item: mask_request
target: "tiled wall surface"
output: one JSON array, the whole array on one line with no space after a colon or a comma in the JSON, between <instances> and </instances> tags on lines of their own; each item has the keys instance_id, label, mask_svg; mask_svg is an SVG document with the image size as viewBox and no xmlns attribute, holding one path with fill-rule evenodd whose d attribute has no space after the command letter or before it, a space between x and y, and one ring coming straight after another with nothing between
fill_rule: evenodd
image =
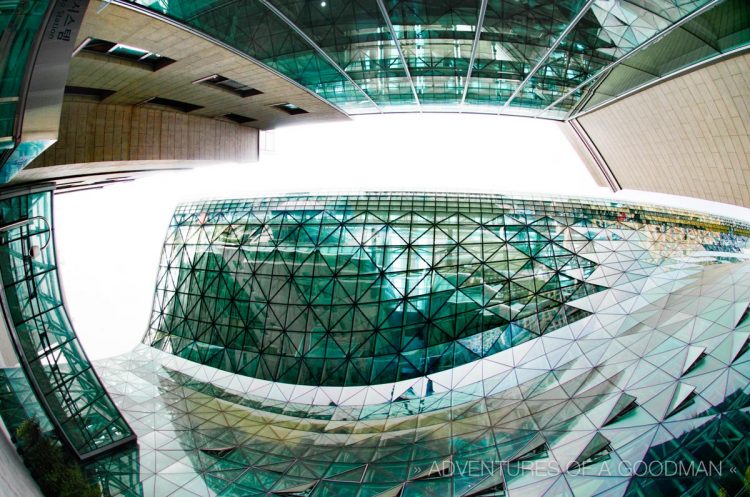
<instances>
[{"instance_id":1,"label":"tiled wall surface","mask_svg":"<svg viewBox=\"0 0 750 497\"><path fill-rule=\"evenodd\" d=\"M258 157L258 129L210 118L163 110L148 106L114 105L68 99L63 106L60 139L30 165L30 169L61 164L69 164L87 162L147 160L211 160L256 161Z\"/></svg>"},{"instance_id":2,"label":"tiled wall surface","mask_svg":"<svg viewBox=\"0 0 750 497\"><path fill-rule=\"evenodd\" d=\"M579 118L580 123L594 142L623 189L634 189L689 196L750 207L750 53L727 59L664 82Z\"/></svg>"}]
</instances>

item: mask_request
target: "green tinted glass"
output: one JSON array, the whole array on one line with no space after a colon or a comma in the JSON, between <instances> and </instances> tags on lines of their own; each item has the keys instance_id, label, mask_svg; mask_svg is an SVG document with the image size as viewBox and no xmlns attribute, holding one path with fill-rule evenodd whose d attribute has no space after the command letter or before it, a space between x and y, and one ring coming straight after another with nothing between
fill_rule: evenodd
<instances>
[{"instance_id":1,"label":"green tinted glass","mask_svg":"<svg viewBox=\"0 0 750 497\"><path fill-rule=\"evenodd\" d=\"M82 458L97 454L134 439L134 435L101 384L79 343L64 307L58 278L52 231L52 195L49 191L0 199L0 272L4 288L3 302L8 312L10 332L21 367L46 415L73 451ZM7 373L9 379L18 376L15 370Z\"/></svg>"},{"instance_id":2,"label":"green tinted glass","mask_svg":"<svg viewBox=\"0 0 750 497\"><path fill-rule=\"evenodd\" d=\"M464 106L471 111L535 116L563 120L575 107L588 101L597 81L612 67L685 21L695 26L677 29L708 50L716 50L711 40L720 40L720 44L741 46L750 42L750 32L739 25L749 9L741 2L713 2L706 0L656 2L580 0L523 2L505 0L437 1L363 0L345 1L260 0L199 2L191 0L178 2L140 0L132 2L184 23L238 49L274 69L351 114L408 110L458 110ZM657 63L662 72L676 64L687 66L705 59L705 55L684 45L679 62L665 56ZM716 23L701 16L717 9L731 10L736 20ZM614 83L602 91L626 92ZM724 39L722 33L732 30L732 40Z\"/></svg>"}]
</instances>

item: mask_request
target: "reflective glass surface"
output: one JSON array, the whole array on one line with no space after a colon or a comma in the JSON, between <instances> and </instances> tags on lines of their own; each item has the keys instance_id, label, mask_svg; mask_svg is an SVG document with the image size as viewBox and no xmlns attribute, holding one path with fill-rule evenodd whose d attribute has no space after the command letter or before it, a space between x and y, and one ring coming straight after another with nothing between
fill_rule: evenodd
<instances>
[{"instance_id":1,"label":"reflective glass surface","mask_svg":"<svg viewBox=\"0 0 750 497\"><path fill-rule=\"evenodd\" d=\"M338 240L345 258L351 258L341 231L351 228L364 247L383 247L381 265L391 241L405 252L420 248L413 234L416 216L439 219L430 223L453 250L461 250L477 230L490 230L501 216L507 245L513 244L512 227L530 248L534 233L543 232L545 240L531 259L548 250L557 270L593 289L563 303L582 312L575 319L462 364L405 379L371 384L333 384L310 367L292 382L240 375L178 356L178 348L166 351L140 344L133 352L98 364L108 388L139 436L139 450L110 463L111 471L92 466L92 479L108 475L107 487L113 495L321 496L533 496L600 495L657 496L736 494L742 491L744 473L750 462L747 453L750 315L750 231L747 225L730 220L663 208L571 199L526 199L486 195L370 194L203 202L179 206L166 241L153 324L163 323L166 314L191 314L163 283L166 277L178 292L192 293L201 321L183 327L204 330L199 336L218 345L243 318L236 294L221 306L215 285L238 289L242 272L252 273L256 262L236 263L236 256L276 253L273 275L285 264L303 278L306 269L326 271L325 243L331 236ZM286 238L305 258L295 265L284 257ZM509 279L536 274L534 262ZM362 279L377 271L359 259ZM260 336L272 340L285 332L269 328ZM266 346L256 354L273 356L284 350ZM377 215L370 228L352 220ZM335 234L326 231L328 216L337 219ZM283 293L289 306L305 295ZM408 237L398 221L409 217ZM577 261L575 272L559 261ZM348 361L345 357L326 361L336 366ZM311 257L317 262L308 269L301 263ZM483 235L480 245L497 243ZM410 263L397 274L409 275ZM557 245L572 252L556 254ZM547 306L534 309L543 315Z\"/></svg>"},{"instance_id":2,"label":"reflective glass surface","mask_svg":"<svg viewBox=\"0 0 750 497\"><path fill-rule=\"evenodd\" d=\"M750 40L750 32L737 27L749 10L746 2L720 2L708 0L660 0L646 1L578 0L521 2L504 0L420 1L384 0L309 1L293 0L222 0L202 1L132 0L136 4L172 18L240 50L352 114L385 111L424 110L489 112L562 119L586 101L614 66L676 28L704 51L683 48L679 64L687 66L705 59L705 51L723 54L723 44L745 46ZM697 21L703 14L721 6L728 22ZM676 64L668 56L657 60L661 74ZM606 91L626 92L620 86L609 84ZM726 30L732 30L733 40L725 39ZM681 29L682 22L700 25Z\"/></svg>"},{"instance_id":3,"label":"reflective glass surface","mask_svg":"<svg viewBox=\"0 0 750 497\"><path fill-rule=\"evenodd\" d=\"M650 83L698 63L742 49L750 43L750 9L744 0L725 0L703 14L674 29L647 48L639 51L624 61L609 72L583 102L579 102L574 111L587 111L635 88Z\"/></svg>"},{"instance_id":4,"label":"reflective glass surface","mask_svg":"<svg viewBox=\"0 0 750 497\"><path fill-rule=\"evenodd\" d=\"M585 210L555 212L541 204L535 215L519 211L514 201L492 198L377 195L370 197L305 198L301 197L188 205L177 210L164 249L148 343L189 359L252 377L291 383L334 385L366 385L404 380L455 367L510 347L580 319L588 314L565 303L595 293L601 289L584 281L598 265L578 253L587 246L587 235L568 228L587 225Z\"/></svg>"},{"instance_id":5,"label":"reflective glass surface","mask_svg":"<svg viewBox=\"0 0 750 497\"><path fill-rule=\"evenodd\" d=\"M19 367L3 370L2 416L5 424L12 432L23 418L43 413L44 427L54 427L73 452L84 459L133 440L134 435L106 392L81 347L65 310L58 279L52 231L52 195L50 190L0 199L0 272L3 285L2 301L13 349L19 360Z\"/></svg>"},{"instance_id":6,"label":"reflective glass surface","mask_svg":"<svg viewBox=\"0 0 750 497\"><path fill-rule=\"evenodd\" d=\"M31 1L9 0L0 2L0 35L2 39L0 46L0 151L13 148L15 142L13 138L16 125L16 114L29 58L31 54L38 31L41 29L45 14L50 4L49 0L35 0Z\"/></svg>"},{"instance_id":7,"label":"reflective glass surface","mask_svg":"<svg viewBox=\"0 0 750 497\"><path fill-rule=\"evenodd\" d=\"M284 251L279 232L295 239L301 253L325 240L322 213L378 212L380 230L397 233L405 212L424 217L445 212L434 227L452 236L458 251L476 229L489 230L494 219L502 215L508 246L510 226L531 246L532 232L545 234L544 250L551 250L559 272L592 289L551 307L558 313L565 306L581 311L576 318L480 357L425 374L373 384L314 384L299 375L293 383L240 375L142 344L130 353L95 364L111 397L138 436L138 444L86 463L87 474L107 495L148 496L458 496L608 496L741 495L748 458L750 359L750 226L733 220L658 207L587 200L440 194L372 194L199 202L180 206L168 234L161 274L177 283L180 272L193 265L192 276L178 291L198 288L199 318L216 322L204 333L207 340L222 338L239 316L216 305L212 285L235 285L246 264L232 265L234 252L261 254L260 244ZM16 370L5 371L1 400L4 419L35 398ZM163 306L161 281L154 314L177 309L178 298ZM402 250L417 249L410 230ZM558 265L563 260L578 263L577 271ZM526 268L509 279L537 273ZM557 244L573 254L555 254ZM370 265L358 263L367 279ZM278 336L284 333L269 329L263 336ZM170 273L172 261L180 260L179 269ZM268 347L258 354L275 354Z\"/></svg>"}]
</instances>

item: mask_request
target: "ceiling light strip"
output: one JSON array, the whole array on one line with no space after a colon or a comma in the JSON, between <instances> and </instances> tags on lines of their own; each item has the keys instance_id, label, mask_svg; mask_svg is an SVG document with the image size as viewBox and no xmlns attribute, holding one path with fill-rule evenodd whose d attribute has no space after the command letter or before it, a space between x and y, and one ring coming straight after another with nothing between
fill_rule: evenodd
<instances>
[{"instance_id":1,"label":"ceiling light strip","mask_svg":"<svg viewBox=\"0 0 750 497\"><path fill-rule=\"evenodd\" d=\"M482 0L480 7L479 14L476 26L475 36L470 57L469 64L460 104L463 107L468 91L469 83L472 73L477 51L481 36L488 0ZM377 1L382 2L382 0Z\"/></svg>"},{"instance_id":2,"label":"ceiling light strip","mask_svg":"<svg viewBox=\"0 0 750 497\"><path fill-rule=\"evenodd\" d=\"M630 57L644 49L659 41L670 32L678 28L689 21L701 15L723 1L724 0L713 0L655 35L647 41L616 60L612 62L592 75L577 86L566 93L550 104L538 113L535 117L540 117L548 110L556 106L575 92L596 79L601 75L618 65Z\"/></svg>"},{"instance_id":3,"label":"ceiling light strip","mask_svg":"<svg viewBox=\"0 0 750 497\"><path fill-rule=\"evenodd\" d=\"M510 96L498 113L500 113L506 109L514 98L519 94L524 87L530 80L547 61L552 54L588 11L595 0L588 0L573 20L568 25L561 35L559 36L534 67Z\"/></svg>"},{"instance_id":4,"label":"ceiling light strip","mask_svg":"<svg viewBox=\"0 0 750 497\"><path fill-rule=\"evenodd\" d=\"M257 0L263 5L271 11L292 29L309 45L317 52L333 67L351 83L358 91L362 93L365 97L381 114L382 110L375 102L335 61L302 30L267 0Z\"/></svg>"},{"instance_id":5,"label":"ceiling light strip","mask_svg":"<svg viewBox=\"0 0 750 497\"><path fill-rule=\"evenodd\" d=\"M397 35L386 8L382 0L377 0L379 8L389 30L399 55L400 59L410 83L414 98L421 111L421 104L406 60L404 55Z\"/></svg>"}]
</instances>

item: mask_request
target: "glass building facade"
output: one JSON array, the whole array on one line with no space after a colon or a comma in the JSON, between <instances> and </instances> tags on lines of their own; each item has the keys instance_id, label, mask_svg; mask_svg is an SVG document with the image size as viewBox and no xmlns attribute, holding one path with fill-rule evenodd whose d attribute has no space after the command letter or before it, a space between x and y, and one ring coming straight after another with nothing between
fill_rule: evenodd
<instances>
[{"instance_id":1,"label":"glass building facade","mask_svg":"<svg viewBox=\"0 0 750 497\"><path fill-rule=\"evenodd\" d=\"M589 314L566 303L602 290L584 279L596 270L596 263L579 255L579 244L586 244L586 235L565 229L570 219L549 217L546 212L530 220L509 200L507 206L493 198L379 197L289 198L190 205L177 210L163 256L148 344L188 359L248 376L287 383L342 386L358 386L407 380L463 365L572 323ZM583 208L570 216L586 217L587 211Z\"/></svg>"},{"instance_id":2,"label":"glass building facade","mask_svg":"<svg viewBox=\"0 0 750 497\"><path fill-rule=\"evenodd\" d=\"M132 352L93 365L85 355L65 308L54 247L51 188L28 188L0 193L0 303L5 325L1 331L0 417L11 432L30 416L84 465L87 476L107 496L136 496L439 497L743 495L750 492L750 226L735 220L659 207L587 200L451 194L379 193L194 202L177 207L164 244L150 321L142 341ZM750 11L747 0L373 1L224 0L112 0L117 4L166 20L255 61L348 114L421 111L465 111L568 120L701 64L746 51L750 42ZM69 60L78 27L53 33L59 24L78 25L88 2L40 0L0 2L0 183L6 183L58 137L58 129L28 142L22 133L33 74L44 81L40 108L51 110L52 79L35 68L44 60ZM289 101L270 105L290 114L307 112ZM57 70L60 104L66 78ZM51 40L70 46L40 49Z\"/></svg>"},{"instance_id":3,"label":"glass building facade","mask_svg":"<svg viewBox=\"0 0 750 497\"><path fill-rule=\"evenodd\" d=\"M74 390L85 399L112 399L123 418L116 417L110 404L98 404L96 412L111 412L108 437L120 421L137 435L138 441L84 462L88 476L108 496L448 496L463 497L599 495L615 496L742 495L749 459L750 395L750 226L730 219L659 207L590 200L423 193L371 193L358 195L285 197L188 203L177 207L164 244L150 327L134 351L95 364L108 395L92 380ZM49 229L35 215L50 220L48 191L5 201L4 218L12 223L26 216L34 221L5 231L9 258L32 237L28 255L44 254L33 270L39 284L36 298L18 290L7 272L2 272L6 298L25 296L26 307L48 305L29 322L51 324L63 309L39 280L55 276L54 252L44 242ZM0 414L9 427L35 413L52 429L33 382L23 368L5 368L1 377ZM81 363L81 358L68 354L57 366L62 372ZM14 325L35 338L38 328L26 329L20 319Z\"/></svg>"},{"instance_id":4,"label":"glass building facade","mask_svg":"<svg viewBox=\"0 0 750 497\"><path fill-rule=\"evenodd\" d=\"M194 1L134 0L126 2L163 16L239 50L351 114L386 111L459 110L564 119L689 66L742 49L750 43L750 10L744 0L617 1L593 0L522 2L501 0L439 1L360 0L348 1L251 0L239 2L231 0Z\"/></svg>"},{"instance_id":5,"label":"glass building facade","mask_svg":"<svg viewBox=\"0 0 750 497\"><path fill-rule=\"evenodd\" d=\"M610 495L645 496L742 494L749 462L750 361L750 226L733 220L660 207L587 200L448 194L371 193L359 195L286 197L189 203L177 208L165 241L149 331L134 351L95 365L111 397L139 442L85 463L89 476L108 495L151 496L473 496ZM34 392L17 370L5 370L3 388L16 394L0 397L3 420L12 419L19 401L33 407Z\"/></svg>"},{"instance_id":6,"label":"glass building facade","mask_svg":"<svg viewBox=\"0 0 750 497\"><path fill-rule=\"evenodd\" d=\"M10 342L17 361L17 367L3 368L0 395L4 424L13 432L25 418L36 417L44 428L54 431L72 453L82 459L87 459L122 446L135 440L135 435L110 398L82 349L65 309L57 269L53 238L52 191L42 188L27 193L0 196L0 279L4 287L0 299Z\"/></svg>"}]
</instances>

